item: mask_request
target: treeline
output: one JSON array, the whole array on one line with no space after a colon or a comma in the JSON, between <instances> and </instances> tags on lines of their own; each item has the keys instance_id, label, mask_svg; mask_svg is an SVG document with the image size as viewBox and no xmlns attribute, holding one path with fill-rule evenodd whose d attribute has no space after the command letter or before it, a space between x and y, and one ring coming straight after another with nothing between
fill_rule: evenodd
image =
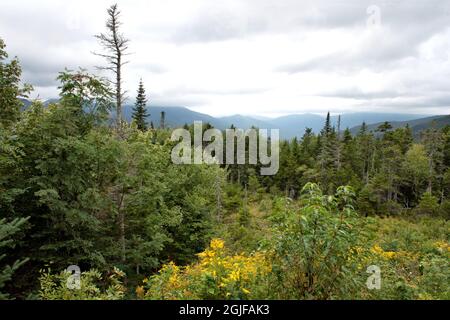
<instances>
[{"instance_id":1,"label":"treeline","mask_svg":"<svg viewBox=\"0 0 450 320\"><path fill-rule=\"evenodd\" d=\"M260 176L256 174L259 170L258 166L244 165L228 165L229 180L239 183L243 188L258 189L283 194L294 199L298 197L300 189L308 182L318 183L327 194L333 194L340 185L351 185L357 192L357 207L363 215L385 215L398 214L411 210L426 214L442 214L448 217L450 213L450 202L448 198L450 191L450 126L438 129L432 127L421 132L420 140L414 141L412 131L408 126L393 130L389 122L380 125L375 132L369 132L364 122L359 133L353 137L349 129L343 131L331 126L329 113L320 134L316 134L308 127L302 137L280 142L280 168L278 174L272 177Z\"/></svg>"}]
</instances>

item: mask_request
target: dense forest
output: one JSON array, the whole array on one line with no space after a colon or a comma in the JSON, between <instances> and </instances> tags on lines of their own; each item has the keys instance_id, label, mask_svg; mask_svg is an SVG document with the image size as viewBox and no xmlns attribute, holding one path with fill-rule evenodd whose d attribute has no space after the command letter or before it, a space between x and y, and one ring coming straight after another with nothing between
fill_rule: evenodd
<instances>
[{"instance_id":1,"label":"dense forest","mask_svg":"<svg viewBox=\"0 0 450 320\"><path fill-rule=\"evenodd\" d=\"M260 176L258 165L176 165L171 162L171 128L152 126L152 115L142 81L137 87L134 121L126 124L119 115L123 100L120 75L121 55L103 54L116 69L113 82L82 70L64 70L58 75L60 100L47 106L36 100L25 108L22 100L30 94L32 86L22 84L19 59L8 57L5 42L0 39L0 298L7 299L450 299L450 232L450 128L428 128L415 137L409 127L395 129L387 122L370 132L364 123L356 135L331 125L329 114L321 132L316 134L310 129L298 128L299 138L280 142L280 166L275 176ZM374 289L366 286L369 266L378 266L381 271L381 286ZM65 270L74 264L81 269L80 287L75 289L67 285L74 275ZM122 47L111 48L107 33L97 36L108 50L126 50L127 40L120 37ZM118 17L112 6L108 12L113 19Z\"/></svg>"}]
</instances>

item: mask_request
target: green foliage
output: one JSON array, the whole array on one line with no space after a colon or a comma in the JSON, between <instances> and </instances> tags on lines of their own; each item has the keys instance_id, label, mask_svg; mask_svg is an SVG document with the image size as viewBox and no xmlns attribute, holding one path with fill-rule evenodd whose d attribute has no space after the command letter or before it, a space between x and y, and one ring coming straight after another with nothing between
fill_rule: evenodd
<instances>
[{"instance_id":1,"label":"green foliage","mask_svg":"<svg viewBox=\"0 0 450 320\"><path fill-rule=\"evenodd\" d=\"M122 281L125 276L123 272L115 267L109 274L103 275L98 271L94 269L81 273L79 283L80 287L78 288L67 285L72 282L70 278L72 274L66 271L56 274L52 274L50 270L42 271L39 279L40 283L39 298L45 300L118 300L123 299L126 291Z\"/></svg>"},{"instance_id":2,"label":"green foliage","mask_svg":"<svg viewBox=\"0 0 450 320\"><path fill-rule=\"evenodd\" d=\"M57 79L61 83L60 88L60 104L70 116L70 120L84 133L91 129L94 125L99 124L106 120L109 112L113 105L112 100L112 93L107 80L99 78L86 72L83 68L75 72L67 69L60 73Z\"/></svg>"},{"instance_id":3,"label":"green foliage","mask_svg":"<svg viewBox=\"0 0 450 320\"><path fill-rule=\"evenodd\" d=\"M422 195L419 204L415 210L415 212L421 214L436 215L438 211L439 207L438 199L430 193L428 192L427 192Z\"/></svg>"},{"instance_id":4,"label":"green foliage","mask_svg":"<svg viewBox=\"0 0 450 320\"><path fill-rule=\"evenodd\" d=\"M143 130L143 131L147 130L147 123L146 118L150 115L147 113L146 106L147 100L143 83L141 78L139 85L138 92L136 99L135 107L133 108L133 112L132 117L133 119L136 123L139 130Z\"/></svg>"},{"instance_id":5,"label":"green foliage","mask_svg":"<svg viewBox=\"0 0 450 320\"><path fill-rule=\"evenodd\" d=\"M308 183L302 190L301 206L297 207L289 202L281 205L283 208L272 217L274 224L273 248L274 252L273 279L275 288L274 292L275 298L290 299L325 299L341 297L357 285L354 275L357 271L357 266L351 259L354 254L352 250L358 244L359 234L357 230L358 222L358 217L352 205L354 193L350 187L339 187L336 194L332 196L323 195L317 184Z\"/></svg>"},{"instance_id":6,"label":"green foliage","mask_svg":"<svg viewBox=\"0 0 450 320\"><path fill-rule=\"evenodd\" d=\"M144 286L140 286L136 290L138 297L146 299L219 299L225 300L232 299L251 299L259 296L261 284L265 282L265 278L271 270L270 264L262 251L251 254L231 254L224 245L223 239L212 239L209 248L198 254L199 262L181 268L173 263L165 264L157 274L143 281Z\"/></svg>"},{"instance_id":7,"label":"green foliage","mask_svg":"<svg viewBox=\"0 0 450 320\"><path fill-rule=\"evenodd\" d=\"M388 218L375 220L374 229L375 235L370 257L367 263L378 265L381 269L381 290L362 291L361 297L373 299L449 299L450 271L448 267L448 260L450 256L450 248L448 240L449 222L439 218L423 216L419 218Z\"/></svg>"},{"instance_id":8,"label":"green foliage","mask_svg":"<svg viewBox=\"0 0 450 320\"><path fill-rule=\"evenodd\" d=\"M11 280L14 273L19 268L28 261L28 258L13 261L11 265L7 263L8 258L6 253L7 249L14 248L16 244L13 236L21 231L29 218L17 218L9 222L6 221L6 219L0 219L0 262L1 266L0 271L0 290L4 288L6 282ZM9 298L9 295L0 291L0 301L1 300Z\"/></svg>"},{"instance_id":9,"label":"green foliage","mask_svg":"<svg viewBox=\"0 0 450 320\"><path fill-rule=\"evenodd\" d=\"M19 117L21 109L23 105L22 101L18 98L23 97L25 99L32 89L31 85L26 84L22 86L20 82L20 79L22 71L17 58L7 61L8 55L5 50L6 46L3 40L0 37L0 127L4 126L5 127L11 126Z\"/></svg>"},{"instance_id":10,"label":"green foliage","mask_svg":"<svg viewBox=\"0 0 450 320\"><path fill-rule=\"evenodd\" d=\"M404 178L406 178L408 183L412 188L415 198L417 199L423 189L424 184L427 180L428 176L428 170L429 160L426 153L423 145L415 144L406 152L405 159L403 166L403 169L405 174Z\"/></svg>"},{"instance_id":11,"label":"green foliage","mask_svg":"<svg viewBox=\"0 0 450 320\"><path fill-rule=\"evenodd\" d=\"M170 155L172 145L168 140L170 132L158 131L158 138L154 138L154 132L141 132L131 127L123 127L120 139L114 131L105 126L104 118L110 107L110 92L101 80L81 71L76 73L65 72L60 75L61 85L61 102L46 107L36 102L22 114L14 129L14 134L7 129L1 129L0 149L5 151L0 154L0 191L0 207L4 216L19 217L30 217L30 229L11 256L11 260L17 260L24 256L33 256L33 263L28 270L18 270L18 281L14 286L21 291L28 292L37 286L36 281L39 270L49 264L54 270L63 270L70 264L82 265L103 270L117 265L131 275L154 269L169 258L185 263L193 259L196 253L203 249L211 235L215 195L212 191L215 177L224 173L220 168L208 166L176 166L171 162Z\"/></svg>"}]
</instances>

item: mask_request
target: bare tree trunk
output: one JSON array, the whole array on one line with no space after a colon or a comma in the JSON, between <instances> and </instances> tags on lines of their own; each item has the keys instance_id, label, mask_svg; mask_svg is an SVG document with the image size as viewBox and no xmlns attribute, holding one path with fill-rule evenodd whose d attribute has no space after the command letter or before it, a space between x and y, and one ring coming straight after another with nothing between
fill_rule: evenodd
<instances>
[{"instance_id":1,"label":"bare tree trunk","mask_svg":"<svg viewBox=\"0 0 450 320\"><path fill-rule=\"evenodd\" d=\"M336 151L337 167L338 171L341 167L341 145L340 132L341 122L341 118L340 114L338 118L337 131L337 142Z\"/></svg>"},{"instance_id":2,"label":"bare tree trunk","mask_svg":"<svg viewBox=\"0 0 450 320\"><path fill-rule=\"evenodd\" d=\"M429 160L429 174L428 181L427 192L430 193L432 192L432 186L433 168L433 162L432 157L433 159L433 153L431 153Z\"/></svg>"},{"instance_id":3,"label":"bare tree trunk","mask_svg":"<svg viewBox=\"0 0 450 320\"><path fill-rule=\"evenodd\" d=\"M125 93L122 90L122 66L126 64L123 60L123 56L127 55L128 43L130 41L121 34L119 29L121 24L120 19L120 12L117 7L117 4L113 4L107 11L108 15L108 19L106 24L107 30L106 34L101 33L101 34L95 36L103 47L107 53L106 54L94 53L95 55L100 56L106 59L107 63L107 67L98 67L99 69L111 71L115 76L115 81L111 81L115 88L116 112L116 126L120 133L121 130L122 122L122 106Z\"/></svg>"},{"instance_id":4,"label":"bare tree trunk","mask_svg":"<svg viewBox=\"0 0 450 320\"><path fill-rule=\"evenodd\" d=\"M121 84L122 81L121 76L121 70L120 66L121 62L121 55L119 50L117 58L118 64L116 76L116 84L117 82L116 91L116 110L117 116L116 114L117 119L116 120L117 124L117 128L121 129L122 123L122 104L121 97L122 99Z\"/></svg>"},{"instance_id":5,"label":"bare tree trunk","mask_svg":"<svg viewBox=\"0 0 450 320\"><path fill-rule=\"evenodd\" d=\"M125 262L126 260L126 253L125 234L125 216L123 212L120 215L120 238L122 253L122 262Z\"/></svg>"},{"instance_id":6,"label":"bare tree trunk","mask_svg":"<svg viewBox=\"0 0 450 320\"><path fill-rule=\"evenodd\" d=\"M215 188L216 190L217 211L217 218L218 222L222 222L222 204L221 193L221 189L220 178L218 174L217 176Z\"/></svg>"},{"instance_id":7,"label":"bare tree trunk","mask_svg":"<svg viewBox=\"0 0 450 320\"><path fill-rule=\"evenodd\" d=\"M119 238L121 249L121 261L124 262L126 261L126 246L125 239L126 241L125 234L125 214L122 209L123 209L123 205L125 194L125 189L124 191L122 187L121 194L117 196L119 196L117 207L118 217L119 230L120 230Z\"/></svg>"}]
</instances>

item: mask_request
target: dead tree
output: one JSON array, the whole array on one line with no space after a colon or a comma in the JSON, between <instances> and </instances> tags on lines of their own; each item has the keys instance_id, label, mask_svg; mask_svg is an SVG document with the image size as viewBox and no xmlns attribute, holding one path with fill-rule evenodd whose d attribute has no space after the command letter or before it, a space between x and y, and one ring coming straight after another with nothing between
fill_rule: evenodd
<instances>
[{"instance_id":1,"label":"dead tree","mask_svg":"<svg viewBox=\"0 0 450 320\"><path fill-rule=\"evenodd\" d=\"M125 98L125 93L122 89L122 67L129 62L122 59L128 54L127 52L129 40L120 33L120 28L121 24L120 19L120 13L116 3L107 9L108 18L106 24L107 32L95 36L98 40L104 49L105 53L93 53L96 55L105 58L108 66L98 67L98 69L105 70L112 72L115 79L111 81L115 89L116 119L116 127L120 130L122 122L122 105Z\"/></svg>"}]
</instances>

